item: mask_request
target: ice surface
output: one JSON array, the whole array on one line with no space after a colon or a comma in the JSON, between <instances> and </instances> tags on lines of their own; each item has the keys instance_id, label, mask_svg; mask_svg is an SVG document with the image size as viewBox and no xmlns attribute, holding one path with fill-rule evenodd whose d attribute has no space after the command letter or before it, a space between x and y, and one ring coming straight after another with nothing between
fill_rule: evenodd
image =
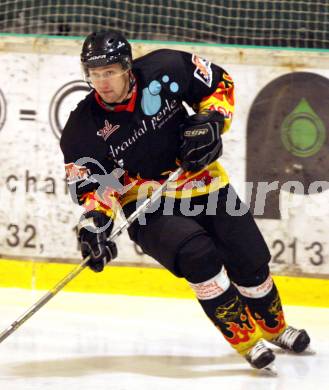
<instances>
[{"instance_id":1,"label":"ice surface","mask_svg":"<svg viewBox=\"0 0 329 390\"><path fill-rule=\"evenodd\" d=\"M36 390L40 389L59 390L183 390L226 389L279 390L323 388L328 383L329 373L329 309L285 306L287 321L294 326L307 328L312 338L312 347L318 352L313 356L297 356L275 349L277 353L276 365L280 376L273 378L259 375L232 349L205 316L196 301L185 300L108 295L97 295L60 292L57 296L0 345L0 390ZM0 289L1 329L6 328L33 304L44 292L34 292L16 289Z\"/></svg>"}]
</instances>

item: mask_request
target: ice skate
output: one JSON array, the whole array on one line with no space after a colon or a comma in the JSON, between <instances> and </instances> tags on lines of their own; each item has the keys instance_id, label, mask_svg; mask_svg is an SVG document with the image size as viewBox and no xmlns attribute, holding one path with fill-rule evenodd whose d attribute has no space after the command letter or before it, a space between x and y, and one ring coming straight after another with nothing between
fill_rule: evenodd
<instances>
[{"instance_id":1,"label":"ice skate","mask_svg":"<svg viewBox=\"0 0 329 390\"><path fill-rule=\"evenodd\" d=\"M301 353L305 352L314 353L309 346L310 342L310 338L306 331L303 329L298 330L290 326L288 326L283 333L282 332L279 336L272 340L270 342L279 347L283 349L297 353Z\"/></svg>"},{"instance_id":2,"label":"ice skate","mask_svg":"<svg viewBox=\"0 0 329 390\"><path fill-rule=\"evenodd\" d=\"M245 356L246 359L252 367L262 371L264 373L275 376L277 373L276 368L274 364L275 356L272 350L266 346L262 340L259 340L249 352Z\"/></svg>"}]
</instances>

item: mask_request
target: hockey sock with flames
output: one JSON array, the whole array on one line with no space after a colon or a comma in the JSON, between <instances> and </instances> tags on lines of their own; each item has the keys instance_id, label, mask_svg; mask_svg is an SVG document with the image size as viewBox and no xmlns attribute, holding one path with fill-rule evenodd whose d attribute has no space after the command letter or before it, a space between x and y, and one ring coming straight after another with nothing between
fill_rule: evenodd
<instances>
[{"instance_id":1,"label":"hockey sock with flames","mask_svg":"<svg viewBox=\"0 0 329 390\"><path fill-rule=\"evenodd\" d=\"M260 285L251 287L237 286L242 298L247 305L251 314L262 331L263 337L267 340L271 340L275 338L285 330L287 326L284 316L280 296L271 276L269 275L267 279Z\"/></svg>"},{"instance_id":2,"label":"hockey sock with flames","mask_svg":"<svg viewBox=\"0 0 329 390\"><path fill-rule=\"evenodd\" d=\"M239 292L235 286L231 284L223 266L218 275L202 283L190 283L190 285L195 292L199 302L207 315L214 324L220 331L233 348L237 350L240 354L245 355L257 342L262 337L262 333L255 321L250 314L247 307L241 299Z\"/></svg>"}]
</instances>

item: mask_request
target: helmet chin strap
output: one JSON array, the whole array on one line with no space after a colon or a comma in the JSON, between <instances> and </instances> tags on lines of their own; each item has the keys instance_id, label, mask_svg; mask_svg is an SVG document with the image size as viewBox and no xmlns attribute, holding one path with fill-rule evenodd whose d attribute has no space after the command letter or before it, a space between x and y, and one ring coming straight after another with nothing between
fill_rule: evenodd
<instances>
[{"instance_id":1,"label":"helmet chin strap","mask_svg":"<svg viewBox=\"0 0 329 390\"><path fill-rule=\"evenodd\" d=\"M129 80L128 89L125 98L122 99L120 103L121 103L127 99L130 94L131 93L136 81L134 76L131 70L132 69L128 69L129 75Z\"/></svg>"},{"instance_id":2,"label":"helmet chin strap","mask_svg":"<svg viewBox=\"0 0 329 390\"><path fill-rule=\"evenodd\" d=\"M131 70L129 70L129 84L128 95L131 92L136 82L136 80Z\"/></svg>"}]
</instances>

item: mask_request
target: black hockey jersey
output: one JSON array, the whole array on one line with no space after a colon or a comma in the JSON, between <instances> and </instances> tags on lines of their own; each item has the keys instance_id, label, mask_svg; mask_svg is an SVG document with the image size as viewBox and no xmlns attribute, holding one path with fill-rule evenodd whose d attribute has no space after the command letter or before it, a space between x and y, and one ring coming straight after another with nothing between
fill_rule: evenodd
<instances>
[{"instance_id":1,"label":"black hockey jersey","mask_svg":"<svg viewBox=\"0 0 329 390\"><path fill-rule=\"evenodd\" d=\"M141 195L141 186L147 186L150 180L160 182L166 178L168 173L176 169L179 164L180 131L187 114L183 101L198 111L205 109L214 109L220 111L225 117L224 132L229 128L234 108L233 82L227 73L221 68L193 54L169 49L160 49L134 60L132 70L135 80L132 96L127 103L110 107L104 104L96 91L92 90L70 115L62 134L60 145L64 156L67 179L72 192L76 193L79 202L109 212L113 205L109 200L114 194L122 206ZM169 190L167 195L177 197L202 195L227 184L228 180L226 173L219 163L215 162L199 172L192 174L185 174L179 179L174 192ZM94 178L106 177L117 167L125 171L123 184L129 188L119 194L109 185L104 185L104 180L98 181Z\"/></svg>"}]
</instances>

